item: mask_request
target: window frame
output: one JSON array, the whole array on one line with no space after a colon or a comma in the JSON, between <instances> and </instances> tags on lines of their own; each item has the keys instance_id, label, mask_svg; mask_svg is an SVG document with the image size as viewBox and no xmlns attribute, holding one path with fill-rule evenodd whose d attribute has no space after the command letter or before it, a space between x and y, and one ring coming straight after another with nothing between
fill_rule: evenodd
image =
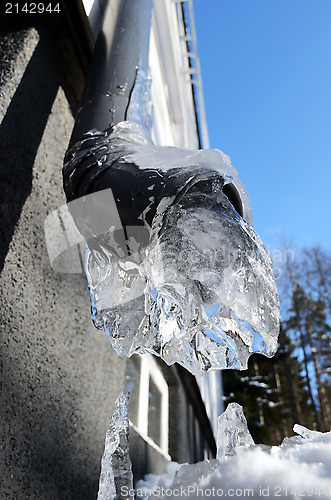
<instances>
[{"instance_id":1,"label":"window frame","mask_svg":"<svg viewBox=\"0 0 331 500\"><path fill-rule=\"evenodd\" d=\"M168 454L169 422L169 387L160 368L152 355L148 354L140 355L140 372L137 419L137 427L131 422L132 425L137 428L142 437L152 441L154 445L161 449L163 453ZM155 442L148 433L148 421L149 399L149 393L150 379L151 379L159 391L161 396L160 421L160 446Z\"/></svg>"}]
</instances>

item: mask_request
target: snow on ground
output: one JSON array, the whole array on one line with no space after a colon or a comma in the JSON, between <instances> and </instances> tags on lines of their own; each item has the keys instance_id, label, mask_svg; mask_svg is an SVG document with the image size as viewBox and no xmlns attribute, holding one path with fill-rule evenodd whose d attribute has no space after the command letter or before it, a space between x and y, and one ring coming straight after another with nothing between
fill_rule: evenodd
<instances>
[{"instance_id":1,"label":"snow on ground","mask_svg":"<svg viewBox=\"0 0 331 500\"><path fill-rule=\"evenodd\" d=\"M240 497L261 498L261 497L298 499L304 497L316 499L326 499L331 497L331 432L325 433L311 431L299 425L294 425L294 430L299 436L284 439L282 445L273 447L252 444L248 428L244 433L243 426L246 421L240 406L233 403L219 419L219 428L223 427L222 435L226 442L218 445L218 460L207 460L193 465L170 463L166 474L160 476L150 475L146 476L145 481L139 481L136 485L136 497L144 500L186 498L194 499L230 497L236 498ZM227 424L227 431L224 437L224 428Z\"/></svg>"}]
</instances>

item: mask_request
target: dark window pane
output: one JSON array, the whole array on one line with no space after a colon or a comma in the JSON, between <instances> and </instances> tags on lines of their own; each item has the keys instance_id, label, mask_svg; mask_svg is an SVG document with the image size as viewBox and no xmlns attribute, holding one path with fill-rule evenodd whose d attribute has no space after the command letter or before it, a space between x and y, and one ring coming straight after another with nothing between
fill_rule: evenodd
<instances>
[{"instance_id":1,"label":"dark window pane","mask_svg":"<svg viewBox=\"0 0 331 500\"><path fill-rule=\"evenodd\" d=\"M149 380L149 395L148 418L148 434L154 441L158 446L161 446L161 400L162 398L161 393L151 378Z\"/></svg>"},{"instance_id":2,"label":"dark window pane","mask_svg":"<svg viewBox=\"0 0 331 500\"><path fill-rule=\"evenodd\" d=\"M127 360L126 364L125 379L125 390L130 391L131 395L128 411L129 418L134 425L138 425L139 394L140 374L140 367L141 361L139 356L133 356Z\"/></svg>"}]
</instances>

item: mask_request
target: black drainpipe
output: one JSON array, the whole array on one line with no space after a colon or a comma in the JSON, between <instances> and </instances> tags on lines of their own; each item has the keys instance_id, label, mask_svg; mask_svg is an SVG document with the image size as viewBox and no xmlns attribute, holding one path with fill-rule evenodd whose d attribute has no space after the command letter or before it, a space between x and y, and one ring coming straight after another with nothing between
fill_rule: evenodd
<instances>
[{"instance_id":1,"label":"black drainpipe","mask_svg":"<svg viewBox=\"0 0 331 500\"><path fill-rule=\"evenodd\" d=\"M98 214L87 214L82 222L84 196L111 188L124 231L126 226L144 225L139 216L149 202L151 192L146 190L146 186L155 174L140 170L136 165L109 160L104 161L104 147L114 127L119 123L127 120L127 114L131 96L139 75L144 72L148 75L148 59L152 4L152 0L108 0L102 27L97 39L83 95L81 106L78 112L64 163L63 174L64 189L68 203L78 199L83 203L68 206L77 227L83 236L88 240L95 234L91 222ZM162 183L154 182L156 192L162 189ZM91 129L104 134L90 134ZM103 161L102 172L99 172L99 163Z\"/></svg>"},{"instance_id":2,"label":"black drainpipe","mask_svg":"<svg viewBox=\"0 0 331 500\"><path fill-rule=\"evenodd\" d=\"M127 114L131 96L139 73L148 71L148 57L152 4L152 0L109 0L102 28L97 40L87 80L81 107L78 113L65 160L63 175L64 189L68 202L78 199L83 200L86 195L111 189L113 198L125 235L127 226L151 226L160 203L164 199L174 199L173 204L177 204L192 188L203 196L223 188L230 190L226 194L237 211L242 215L242 207L239 194L232 184L225 183L224 176L218 172L195 164L190 168L182 168L180 149L178 165L166 172L151 168L141 168L137 165L118 158L114 160L109 149L109 140L113 127L119 123L127 120ZM98 218L100 212L99 208L92 213L80 204L70 210L77 227L81 233L89 242L89 246L94 245L99 248L100 238L96 241L95 222ZM144 245L147 241L145 237L146 233L142 231L140 244ZM111 208L106 198L105 214L111 213ZM143 117L145 110L139 109ZM90 133L92 129L99 133Z\"/></svg>"},{"instance_id":3,"label":"black drainpipe","mask_svg":"<svg viewBox=\"0 0 331 500\"><path fill-rule=\"evenodd\" d=\"M103 24L97 39L87 79L80 109L78 113L72 134L69 147L83 138L84 134L90 130L95 129L104 132L121 121L125 121L130 98L136 79L138 66L147 72L152 4L152 0L109 0L106 10Z\"/></svg>"}]
</instances>

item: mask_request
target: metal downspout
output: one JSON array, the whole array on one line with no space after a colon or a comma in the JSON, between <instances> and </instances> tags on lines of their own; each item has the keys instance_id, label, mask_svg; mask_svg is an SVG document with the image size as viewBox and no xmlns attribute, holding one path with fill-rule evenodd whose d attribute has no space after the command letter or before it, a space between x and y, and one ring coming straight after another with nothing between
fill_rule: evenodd
<instances>
[{"instance_id":1,"label":"metal downspout","mask_svg":"<svg viewBox=\"0 0 331 500\"><path fill-rule=\"evenodd\" d=\"M152 0L109 0L102 28L98 36L87 80L81 107L78 113L66 157L63 172L64 191L68 202L78 199L82 201L81 205L69 208L78 229L91 244L91 235L95 235L95 224L101 209L95 208L92 214L89 208L83 216L84 196L103 191L110 190L124 233L126 227L139 226L152 226L154 218L167 203L177 204L193 186L201 192L212 192L217 184L222 189L239 214L243 216L243 204L238 191L233 184L224 182L224 176L203 161L201 165L193 164L183 169L182 151L177 148L178 162L173 161L172 169L158 169L153 166L141 168L137 161L129 162L124 159L124 149L115 158L112 152L112 133L115 125L121 122L134 122L140 126L144 120L144 113L148 103L138 105L136 116L132 119L130 100L134 93L135 85L139 80L139 73L147 72L152 4ZM114 225L108 221L111 211L109 198L105 195L104 215L105 225L109 228ZM154 155L166 153L161 148L155 147ZM142 240L138 242L145 245L145 237L142 232ZM133 143L133 148L137 149L137 144ZM94 238L94 244L100 245Z\"/></svg>"},{"instance_id":2,"label":"metal downspout","mask_svg":"<svg viewBox=\"0 0 331 500\"><path fill-rule=\"evenodd\" d=\"M152 4L152 0L109 0L106 10L103 24L97 39L87 79L80 109L77 116L70 142L69 147L83 138L84 134L93 129L104 132L121 121L125 120L130 98L135 82L138 68L147 71Z\"/></svg>"}]
</instances>

